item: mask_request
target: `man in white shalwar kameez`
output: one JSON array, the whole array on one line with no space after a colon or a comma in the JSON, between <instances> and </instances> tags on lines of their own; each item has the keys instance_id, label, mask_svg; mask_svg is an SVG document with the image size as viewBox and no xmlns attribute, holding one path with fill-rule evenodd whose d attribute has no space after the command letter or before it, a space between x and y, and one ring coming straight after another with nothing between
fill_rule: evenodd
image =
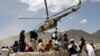
<instances>
[{"instance_id":1,"label":"man in white shalwar kameez","mask_svg":"<svg viewBox=\"0 0 100 56\"><path fill-rule=\"evenodd\" d=\"M94 48L93 49L92 45L88 44L86 44L86 48L87 54L89 56L96 56Z\"/></svg>"}]
</instances>

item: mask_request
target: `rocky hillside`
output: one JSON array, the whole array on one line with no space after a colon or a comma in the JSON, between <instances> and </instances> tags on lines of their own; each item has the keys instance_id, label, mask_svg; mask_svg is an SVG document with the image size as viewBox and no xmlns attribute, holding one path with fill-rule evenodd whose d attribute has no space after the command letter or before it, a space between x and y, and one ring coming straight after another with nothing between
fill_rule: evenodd
<instances>
[{"instance_id":1,"label":"rocky hillside","mask_svg":"<svg viewBox=\"0 0 100 56\"><path fill-rule=\"evenodd\" d=\"M100 38L100 30L96 31L95 33L91 34L96 37Z\"/></svg>"},{"instance_id":2,"label":"rocky hillside","mask_svg":"<svg viewBox=\"0 0 100 56\"><path fill-rule=\"evenodd\" d=\"M69 38L73 38L77 41L79 41L79 40L81 36L85 38L88 42L95 42L96 43L100 41L97 39L100 39L100 38L98 38L86 32L82 30L77 30L71 29L73 30L66 31L64 31L68 34Z\"/></svg>"},{"instance_id":3,"label":"rocky hillside","mask_svg":"<svg viewBox=\"0 0 100 56\"><path fill-rule=\"evenodd\" d=\"M17 41L19 40L19 35L15 36L9 37L8 38L1 40L1 44L2 43L0 46L11 46L14 42L14 41L18 40ZM44 33L46 34L40 33L38 34L40 39L41 37L43 40L50 39L50 35L52 34L48 33ZM27 43L28 43L30 39L29 34L30 33L27 33L25 34L26 38L25 39Z\"/></svg>"}]
</instances>

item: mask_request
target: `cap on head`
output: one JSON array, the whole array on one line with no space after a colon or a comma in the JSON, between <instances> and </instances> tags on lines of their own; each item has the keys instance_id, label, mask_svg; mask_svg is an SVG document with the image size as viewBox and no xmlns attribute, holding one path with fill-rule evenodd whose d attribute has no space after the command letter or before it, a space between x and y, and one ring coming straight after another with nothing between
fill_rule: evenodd
<instances>
[{"instance_id":1,"label":"cap on head","mask_svg":"<svg viewBox=\"0 0 100 56\"><path fill-rule=\"evenodd\" d=\"M70 43L72 41L74 41L74 39L70 39Z\"/></svg>"},{"instance_id":2,"label":"cap on head","mask_svg":"<svg viewBox=\"0 0 100 56\"><path fill-rule=\"evenodd\" d=\"M74 39L70 39L70 43L74 43Z\"/></svg>"}]
</instances>

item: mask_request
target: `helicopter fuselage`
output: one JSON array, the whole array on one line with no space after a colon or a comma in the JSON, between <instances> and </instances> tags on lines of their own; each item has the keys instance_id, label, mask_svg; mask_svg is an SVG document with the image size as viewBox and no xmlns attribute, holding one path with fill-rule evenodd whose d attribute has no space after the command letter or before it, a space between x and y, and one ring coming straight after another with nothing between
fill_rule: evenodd
<instances>
[{"instance_id":1,"label":"helicopter fuselage","mask_svg":"<svg viewBox=\"0 0 100 56\"><path fill-rule=\"evenodd\" d=\"M44 23L38 28L38 32L42 32L47 30L50 29L57 27L57 21L55 19L52 19L45 21L45 23Z\"/></svg>"}]
</instances>

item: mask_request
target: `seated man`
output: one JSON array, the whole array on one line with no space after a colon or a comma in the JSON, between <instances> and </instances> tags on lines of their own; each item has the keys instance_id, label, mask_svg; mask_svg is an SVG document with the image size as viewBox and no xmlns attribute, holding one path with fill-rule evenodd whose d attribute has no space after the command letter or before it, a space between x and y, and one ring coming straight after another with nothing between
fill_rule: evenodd
<instances>
[{"instance_id":1,"label":"seated man","mask_svg":"<svg viewBox=\"0 0 100 56\"><path fill-rule=\"evenodd\" d=\"M9 49L5 47L2 47L1 51L1 55L4 56L8 56L9 54Z\"/></svg>"},{"instance_id":2,"label":"seated man","mask_svg":"<svg viewBox=\"0 0 100 56\"><path fill-rule=\"evenodd\" d=\"M15 41L15 42L12 47L14 52L18 52L19 50L19 46L18 41Z\"/></svg>"},{"instance_id":3,"label":"seated man","mask_svg":"<svg viewBox=\"0 0 100 56\"><path fill-rule=\"evenodd\" d=\"M38 42L37 47L37 51L42 52L44 52L44 45L41 39L39 39Z\"/></svg>"},{"instance_id":4,"label":"seated man","mask_svg":"<svg viewBox=\"0 0 100 56\"><path fill-rule=\"evenodd\" d=\"M49 51L52 46L52 40L50 40L46 42L44 46L44 50L47 51Z\"/></svg>"}]
</instances>

